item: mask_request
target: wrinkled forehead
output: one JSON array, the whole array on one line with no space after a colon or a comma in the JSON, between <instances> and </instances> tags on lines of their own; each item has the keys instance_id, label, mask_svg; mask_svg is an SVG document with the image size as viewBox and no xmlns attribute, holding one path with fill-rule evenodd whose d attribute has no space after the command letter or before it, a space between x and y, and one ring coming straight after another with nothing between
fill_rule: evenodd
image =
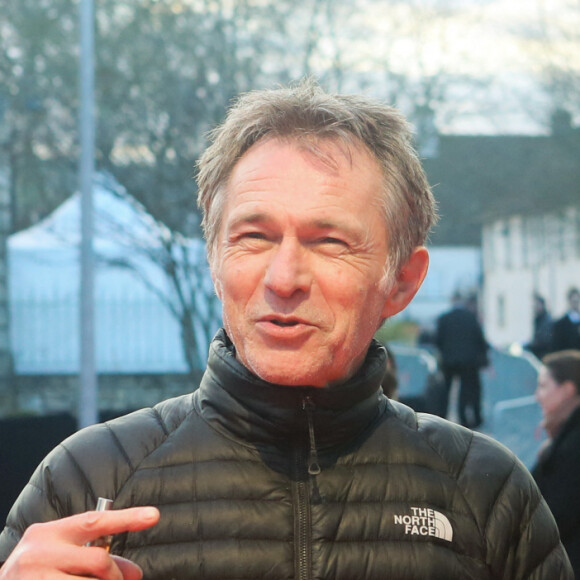
<instances>
[{"instance_id":1,"label":"wrinkled forehead","mask_svg":"<svg viewBox=\"0 0 580 580\"><path fill-rule=\"evenodd\" d=\"M346 180L351 178L351 172L363 170L360 182L354 183L345 181L346 189L356 192L365 184L374 183L366 203L370 203L377 211L384 213L384 204L385 176L380 163L362 141L358 141L354 136L348 142L336 137L332 138L299 135L278 137L274 136L264 138L252 145L236 163L229 176L223 195L222 213L229 202L232 192L238 189L240 185L253 182L262 170L274 177L278 174L283 175L292 166L283 164L273 166L270 154L273 149L282 150L282 157L288 156L288 163L292 164L291 157L296 152L310 166L322 174L327 174L330 179L336 178ZM260 162L252 163L249 170L244 162L253 154L257 154ZM221 215L220 222L224 221Z\"/></svg>"},{"instance_id":2,"label":"wrinkled forehead","mask_svg":"<svg viewBox=\"0 0 580 580\"><path fill-rule=\"evenodd\" d=\"M385 190L389 189L385 173L380 162L367 145L352 134L341 136L333 134L329 136L307 135L301 134L279 135L269 134L254 142L237 160L231 169L227 179L216 193L210 211L215 226L212 231L212 235L208 237L208 253L211 261L215 256L215 252L225 213L234 184L240 177L240 164L253 152L262 147L278 144L289 145L305 155L320 170L332 176L338 173L345 165L352 169L362 154L376 169L379 178L375 194L371 202L372 206L385 217L385 227L388 236L388 226L385 211Z\"/></svg>"}]
</instances>

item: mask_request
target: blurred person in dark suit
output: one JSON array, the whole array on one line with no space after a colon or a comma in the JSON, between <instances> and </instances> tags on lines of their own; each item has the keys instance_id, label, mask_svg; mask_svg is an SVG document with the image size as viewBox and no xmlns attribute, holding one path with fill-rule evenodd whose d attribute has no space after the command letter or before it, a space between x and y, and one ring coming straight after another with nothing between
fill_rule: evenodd
<instances>
[{"instance_id":1,"label":"blurred person in dark suit","mask_svg":"<svg viewBox=\"0 0 580 580\"><path fill-rule=\"evenodd\" d=\"M544 427L548 436L547 440L540 450L537 462L532 473L557 522L563 543L567 551L575 572L576 578L580 580L580 350L567 350L550 354L545 357L539 375L536 397L542 407Z\"/></svg>"},{"instance_id":2,"label":"blurred person in dark suit","mask_svg":"<svg viewBox=\"0 0 580 580\"><path fill-rule=\"evenodd\" d=\"M457 376L460 382L458 410L460 423L465 426L472 428L480 426L483 420L481 409L481 388L480 369L488 365L488 359L487 352L489 347L478 319L471 309L466 307L461 295L456 292L452 298L452 309L444 314L437 320L435 341L441 358L442 370L445 378L446 390L446 396L443 408L448 409L449 394L453 381Z\"/></svg>"},{"instance_id":3,"label":"blurred person in dark suit","mask_svg":"<svg viewBox=\"0 0 580 580\"><path fill-rule=\"evenodd\" d=\"M569 309L565 315L559 319L555 321L553 329L553 351L557 351L569 349L580 349L580 292L577 288L573 287L568 292L567 296Z\"/></svg>"},{"instance_id":4,"label":"blurred person in dark suit","mask_svg":"<svg viewBox=\"0 0 580 580\"><path fill-rule=\"evenodd\" d=\"M535 294L533 298L533 308L534 312L533 327L533 336L531 341L525 345L525 348L534 354L537 358L541 359L547 354L552 352L553 344L553 320L547 308L545 300L541 295Z\"/></svg>"}]
</instances>

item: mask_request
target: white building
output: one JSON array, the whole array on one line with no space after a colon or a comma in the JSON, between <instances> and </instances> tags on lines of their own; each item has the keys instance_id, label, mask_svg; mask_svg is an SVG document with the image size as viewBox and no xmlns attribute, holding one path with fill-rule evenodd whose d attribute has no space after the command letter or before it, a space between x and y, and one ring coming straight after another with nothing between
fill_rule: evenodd
<instances>
[{"instance_id":1,"label":"white building","mask_svg":"<svg viewBox=\"0 0 580 580\"><path fill-rule=\"evenodd\" d=\"M550 213L524 216L516 215L503 219L498 219L484 226L483 233L483 260L484 282L483 301L484 323L488 339L495 345L502 346L526 342L531 339L533 322L532 299L534 292L546 298L548 308L554 317L560 317L566 310L566 293L571 286L580 287L580 206L568 206Z\"/></svg>"}]
</instances>

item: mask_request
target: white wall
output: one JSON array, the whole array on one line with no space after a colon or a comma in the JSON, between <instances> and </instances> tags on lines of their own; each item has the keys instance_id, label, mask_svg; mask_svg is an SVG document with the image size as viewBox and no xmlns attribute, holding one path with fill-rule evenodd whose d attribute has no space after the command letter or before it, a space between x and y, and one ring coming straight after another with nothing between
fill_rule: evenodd
<instances>
[{"instance_id":1,"label":"white wall","mask_svg":"<svg viewBox=\"0 0 580 580\"><path fill-rule=\"evenodd\" d=\"M568 208L563 211L552 214L529 217L516 216L488 224L483 231L483 318L488 339L497 346L507 346L515 342L522 343L531 339L533 314L532 309L532 296L536 292L545 298L549 309L554 317L560 317L566 310L566 293L571 286L580 287L580 208Z\"/></svg>"}]
</instances>

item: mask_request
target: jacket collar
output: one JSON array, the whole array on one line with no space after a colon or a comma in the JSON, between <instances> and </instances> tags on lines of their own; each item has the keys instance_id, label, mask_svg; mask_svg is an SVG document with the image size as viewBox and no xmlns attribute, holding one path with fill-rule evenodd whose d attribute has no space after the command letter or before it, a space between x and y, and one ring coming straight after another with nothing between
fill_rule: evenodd
<instances>
[{"instance_id":1,"label":"jacket collar","mask_svg":"<svg viewBox=\"0 0 580 580\"><path fill-rule=\"evenodd\" d=\"M197 394L202 415L217 428L243 438L247 443L273 443L289 442L308 438L308 419L304 405L307 398L311 405L312 421L315 432L317 447L321 450L348 441L371 425L387 404L380 385L386 364L386 351L377 341L372 342L363 365L356 375L344 383L325 388L283 386L266 382L252 373L236 360L234 347L223 329L218 332L210 347L208 365Z\"/></svg>"}]
</instances>

